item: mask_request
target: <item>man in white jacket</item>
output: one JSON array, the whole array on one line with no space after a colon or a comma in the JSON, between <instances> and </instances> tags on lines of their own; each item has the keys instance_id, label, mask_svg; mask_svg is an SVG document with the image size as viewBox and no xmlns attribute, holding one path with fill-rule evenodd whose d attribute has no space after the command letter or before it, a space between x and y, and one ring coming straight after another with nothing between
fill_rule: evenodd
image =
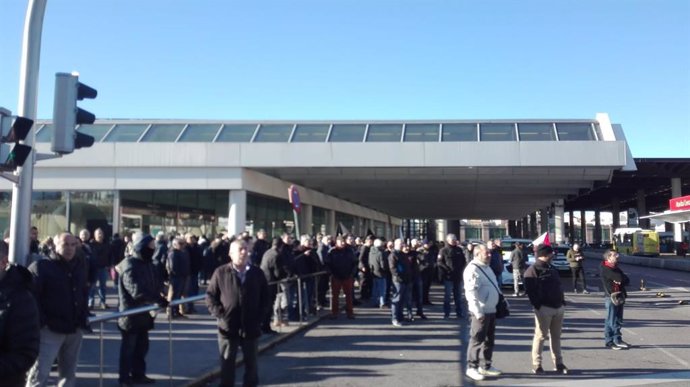
<instances>
[{"instance_id":1,"label":"man in white jacket","mask_svg":"<svg viewBox=\"0 0 690 387\"><path fill-rule=\"evenodd\" d=\"M471 318L470 341L468 347L466 376L476 381L484 380L485 376L499 376L502 372L492 366L492 356L494 344L496 321L496 305L499 298L498 287L495 276L490 266L491 257L490 253L485 245L477 245L473 252L473 260L466 267L463 274L465 293ZM483 366L480 366L480 357L483 358Z\"/></svg>"}]
</instances>

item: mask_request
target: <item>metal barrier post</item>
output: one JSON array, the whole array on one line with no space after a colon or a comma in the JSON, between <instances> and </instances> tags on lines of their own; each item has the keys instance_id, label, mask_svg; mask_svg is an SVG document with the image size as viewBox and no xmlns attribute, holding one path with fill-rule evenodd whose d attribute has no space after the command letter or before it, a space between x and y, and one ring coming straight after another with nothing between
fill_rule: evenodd
<instances>
[{"instance_id":1,"label":"metal barrier post","mask_svg":"<svg viewBox=\"0 0 690 387\"><path fill-rule=\"evenodd\" d=\"M300 326L301 325L303 324L303 316L302 301L303 303L302 296L302 284L301 279L299 276L297 279L298 305L299 311Z\"/></svg>"},{"instance_id":2,"label":"metal barrier post","mask_svg":"<svg viewBox=\"0 0 690 387\"><path fill-rule=\"evenodd\" d=\"M169 305L170 309L167 315L168 320L169 348L169 386L173 387L173 356L172 333L172 318L173 314L172 310L172 303Z\"/></svg>"}]
</instances>

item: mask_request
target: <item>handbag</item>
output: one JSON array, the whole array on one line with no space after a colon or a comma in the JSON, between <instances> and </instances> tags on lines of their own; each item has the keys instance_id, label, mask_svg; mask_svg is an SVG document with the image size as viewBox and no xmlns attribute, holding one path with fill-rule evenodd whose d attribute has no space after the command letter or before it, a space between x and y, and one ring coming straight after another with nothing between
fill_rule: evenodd
<instances>
[{"instance_id":1,"label":"handbag","mask_svg":"<svg viewBox=\"0 0 690 387\"><path fill-rule=\"evenodd\" d=\"M502 293L482 268L475 264L480 270L487 278L497 291L499 296L498 301L496 305L496 318L501 319L510 316L510 311L508 302L505 298Z\"/></svg>"}]
</instances>

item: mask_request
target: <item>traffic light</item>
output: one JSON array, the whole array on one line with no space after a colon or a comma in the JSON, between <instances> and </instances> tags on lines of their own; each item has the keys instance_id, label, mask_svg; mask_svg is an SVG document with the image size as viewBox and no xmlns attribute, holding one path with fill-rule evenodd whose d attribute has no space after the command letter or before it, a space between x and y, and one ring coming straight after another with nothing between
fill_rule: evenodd
<instances>
[{"instance_id":1,"label":"traffic light","mask_svg":"<svg viewBox=\"0 0 690 387\"><path fill-rule=\"evenodd\" d=\"M10 111L0 107L0 126L1 130L0 147L0 171L13 171L24 164L31 152L32 148L31 146L17 143L24 140L33 126L33 120L22 117L13 117ZM13 148L9 143L14 143Z\"/></svg>"},{"instance_id":2,"label":"traffic light","mask_svg":"<svg viewBox=\"0 0 690 387\"><path fill-rule=\"evenodd\" d=\"M78 100L97 98L97 90L79 82L79 76L75 73L57 73L56 78L53 117L53 123L54 131L51 146L51 151L61 154L70 154L76 149L93 146L94 138L75 130L76 125L83 124L92 124L95 120L95 115L76 106Z\"/></svg>"}]
</instances>

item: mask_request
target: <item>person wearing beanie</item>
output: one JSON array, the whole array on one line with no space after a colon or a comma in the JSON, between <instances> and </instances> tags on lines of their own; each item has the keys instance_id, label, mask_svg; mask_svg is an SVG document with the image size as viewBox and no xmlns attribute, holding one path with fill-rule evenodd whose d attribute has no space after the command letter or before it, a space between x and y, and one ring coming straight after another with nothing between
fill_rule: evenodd
<instances>
[{"instance_id":1,"label":"person wearing beanie","mask_svg":"<svg viewBox=\"0 0 690 387\"><path fill-rule=\"evenodd\" d=\"M150 235L137 232L132 237L134 254L124 259L118 266L121 276L118 284L119 302L119 312L156 303L161 307L166 307L168 303L163 294L161 281L157 275L152 260L155 248L155 239ZM121 342L119 364L119 381L121 386L129 386L135 384L152 384L154 380L146 376L146 364L145 360L149 345L149 332L154 326L154 317L149 313L141 313L118 318L118 327L121 333Z\"/></svg>"},{"instance_id":2,"label":"person wearing beanie","mask_svg":"<svg viewBox=\"0 0 690 387\"><path fill-rule=\"evenodd\" d=\"M606 311L605 328L605 347L615 350L628 349L632 346L622 340L621 332L623 320L624 303L614 304L611 295L613 293L619 292L619 297L625 300L627 293L625 288L630 282L629 277L623 273L618 264L619 254L614 250L607 250L604 254L604 260L600 267L600 275L604 291Z\"/></svg>"},{"instance_id":3,"label":"person wearing beanie","mask_svg":"<svg viewBox=\"0 0 690 387\"><path fill-rule=\"evenodd\" d=\"M562 374L568 374L568 368L564 365L561 350L561 334L565 308L564 293L558 271L550 263L553 258L553 251L551 246L541 244L536 249L537 260L525 271L524 280L525 290L534 309L535 319L535 331L532 346L532 372L538 375L545 373L542 367L542 351L544 341L549 338L550 349L556 372Z\"/></svg>"}]
</instances>

